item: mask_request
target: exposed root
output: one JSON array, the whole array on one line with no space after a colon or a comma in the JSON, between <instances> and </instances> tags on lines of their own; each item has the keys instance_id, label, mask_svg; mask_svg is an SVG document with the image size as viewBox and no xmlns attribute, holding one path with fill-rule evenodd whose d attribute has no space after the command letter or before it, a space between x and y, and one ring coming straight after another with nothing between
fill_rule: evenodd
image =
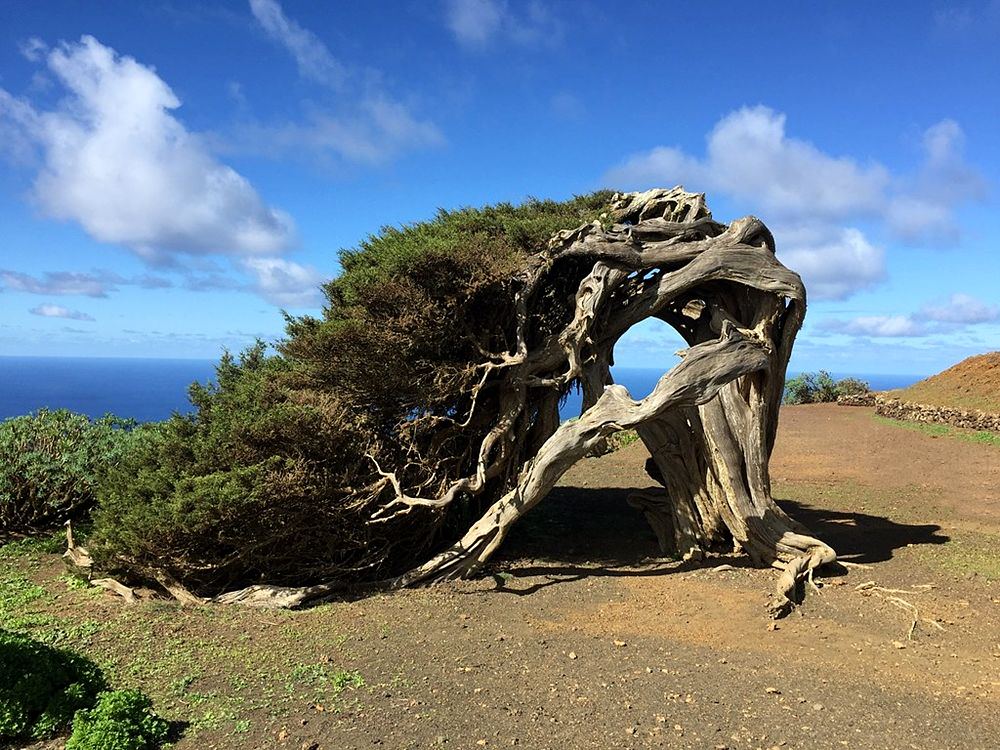
<instances>
[{"instance_id":1,"label":"exposed root","mask_svg":"<svg viewBox=\"0 0 1000 750\"><path fill-rule=\"evenodd\" d=\"M112 578L91 579L90 584L96 587L102 588L115 594L121 597L128 603L133 603L137 601L137 597L133 589Z\"/></svg>"},{"instance_id":2,"label":"exposed root","mask_svg":"<svg viewBox=\"0 0 1000 750\"><path fill-rule=\"evenodd\" d=\"M206 603L206 600L193 594L170 574L166 571L161 569L153 572L153 576L156 580L171 596L182 604L189 605L202 605Z\"/></svg>"},{"instance_id":3,"label":"exposed root","mask_svg":"<svg viewBox=\"0 0 1000 750\"><path fill-rule=\"evenodd\" d=\"M773 619L779 619L788 615L796 605L802 602L801 583L806 580L819 590L813 581L813 573L820 566L834 561L836 557L832 549L819 543L817 547L813 552L796 557L791 560L785 565L777 583L775 593L767 608L768 612Z\"/></svg>"},{"instance_id":4,"label":"exposed root","mask_svg":"<svg viewBox=\"0 0 1000 750\"><path fill-rule=\"evenodd\" d=\"M864 596L877 595L892 605L907 612L911 618L911 622L906 634L907 640L912 640L919 622L922 621L942 632L946 629L934 620L929 618L920 618L917 606L896 594L915 595L925 593L936 586L932 584L923 584L912 587L920 591L882 587L872 580L862 583L854 588Z\"/></svg>"}]
</instances>

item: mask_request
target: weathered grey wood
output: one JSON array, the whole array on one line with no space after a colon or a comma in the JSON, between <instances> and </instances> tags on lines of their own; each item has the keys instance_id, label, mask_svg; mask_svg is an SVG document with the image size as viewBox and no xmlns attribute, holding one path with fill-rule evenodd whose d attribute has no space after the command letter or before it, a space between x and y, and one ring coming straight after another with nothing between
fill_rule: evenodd
<instances>
[{"instance_id":1,"label":"weathered grey wood","mask_svg":"<svg viewBox=\"0 0 1000 750\"><path fill-rule=\"evenodd\" d=\"M460 480L436 498L411 498L401 491L389 511L400 512L417 505L447 505L461 492L476 491L486 476L510 472L498 465L505 454L494 450L517 422L525 405L524 385L549 387L577 380L584 386L583 412L578 420L555 427L534 453L517 470L510 488L455 545L395 581L398 586L468 574L480 569L522 515L541 500L566 469L616 430L636 428L665 484L669 524L663 504L637 498L659 535L670 527L679 553L700 552L720 542L727 532L755 563L783 569L773 612L786 612L797 582L813 568L836 559L832 549L809 535L776 505L771 496L767 465L773 445L785 373L793 342L805 312L805 290L799 277L775 259L773 237L760 220L750 216L726 226L713 221L702 197L678 188L619 196L611 226L597 222L555 235L547 258L526 278L524 301L559 257L585 257L593 261L592 271L578 285L574 317L560 333L529 352L523 344L499 366L510 368L508 393L497 428L483 448L476 476ZM610 366L614 344L631 326L652 315L674 324L690 345L681 364L666 374L647 398L634 402L624 388L611 383Z\"/></svg>"},{"instance_id":2,"label":"weathered grey wood","mask_svg":"<svg viewBox=\"0 0 1000 750\"><path fill-rule=\"evenodd\" d=\"M94 579L90 581L91 585L111 592L123 598L128 603L133 603L138 600L134 589L127 586L112 578L102 578L98 579Z\"/></svg>"},{"instance_id":3,"label":"weathered grey wood","mask_svg":"<svg viewBox=\"0 0 1000 750\"><path fill-rule=\"evenodd\" d=\"M240 590L225 593L214 598L212 602L222 604L236 604L252 607L270 609L295 609L314 602L341 588L342 584L337 583L311 586L307 587L287 587L268 585L254 585Z\"/></svg>"}]
</instances>

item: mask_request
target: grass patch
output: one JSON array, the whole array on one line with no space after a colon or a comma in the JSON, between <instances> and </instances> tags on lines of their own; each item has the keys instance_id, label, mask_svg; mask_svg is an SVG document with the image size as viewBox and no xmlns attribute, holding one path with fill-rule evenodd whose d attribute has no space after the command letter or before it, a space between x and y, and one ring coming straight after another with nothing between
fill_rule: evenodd
<instances>
[{"instance_id":1,"label":"grass patch","mask_svg":"<svg viewBox=\"0 0 1000 750\"><path fill-rule=\"evenodd\" d=\"M298 664L291 672L289 686L294 690L295 686L305 686L312 690L314 695L314 700L327 700L336 701L347 690L354 690L364 687L366 683L361 674L355 670L334 669L325 664Z\"/></svg>"},{"instance_id":2,"label":"grass patch","mask_svg":"<svg viewBox=\"0 0 1000 750\"><path fill-rule=\"evenodd\" d=\"M31 537L19 538L0 545L0 561L26 560L36 562L44 555L60 553L65 549L65 536L63 532ZM74 533L78 538L77 529L74 525Z\"/></svg>"},{"instance_id":3,"label":"grass patch","mask_svg":"<svg viewBox=\"0 0 1000 750\"><path fill-rule=\"evenodd\" d=\"M289 716L312 702L341 713L357 710L366 695L367 682L347 661L348 632L331 632L331 623L339 611L331 605L299 613L277 611L264 614L240 608L184 608L167 601L149 601L127 606L67 574L57 558L64 546L61 535L46 539L23 539L0 547L0 626L45 644L81 650L101 668L111 684L138 688L153 700L158 712L169 720L187 724L181 747L223 747L266 746Z\"/></svg>"},{"instance_id":4,"label":"grass patch","mask_svg":"<svg viewBox=\"0 0 1000 750\"><path fill-rule=\"evenodd\" d=\"M927 563L956 575L964 576L974 574L990 581L1000 581L1000 558L995 551L996 539L974 535L964 535L960 538L953 537L946 545L919 548L918 554Z\"/></svg>"},{"instance_id":5,"label":"grass patch","mask_svg":"<svg viewBox=\"0 0 1000 750\"><path fill-rule=\"evenodd\" d=\"M900 427L925 434L934 437L946 437L955 438L969 442L997 447L1000 447L1000 434L988 431L977 431L955 428L947 425L896 420L876 415L872 415L875 421L882 424Z\"/></svg>"}]
</instances>

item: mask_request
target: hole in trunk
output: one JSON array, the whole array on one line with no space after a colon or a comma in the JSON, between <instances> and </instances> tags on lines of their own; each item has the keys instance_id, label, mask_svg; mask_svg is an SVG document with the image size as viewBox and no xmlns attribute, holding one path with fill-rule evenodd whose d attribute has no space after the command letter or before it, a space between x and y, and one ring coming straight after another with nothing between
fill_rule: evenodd
<instances>
[{"instance_id":1,"label":"hole in trunk","mask_svg":"<svg viewBox=\"0 0 1000 750\"><path fill-rule=\"evenodd\" d=\"M686 340L669 324L656 318L648 318L630 328L617 342L614 348L612 374L615 381L628 389L633 399L639 400L649 395L662 375L682 361L675 352L687 348Z\"/></svg>"}]
</instances>

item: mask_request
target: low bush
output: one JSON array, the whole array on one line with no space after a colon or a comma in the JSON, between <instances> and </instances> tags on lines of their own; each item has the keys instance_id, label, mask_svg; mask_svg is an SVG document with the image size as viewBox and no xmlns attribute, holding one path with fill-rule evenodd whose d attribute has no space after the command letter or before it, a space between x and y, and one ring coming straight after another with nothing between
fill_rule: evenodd
<instances>
[{"instance_id":1,"label":"low bush","mask_svg":"<svg viewBox=\"0 0 1000 750\"><path fill-rule=\"evenodd\" d=\"M217 382L210 386L193 385L190 393L198 412L146 427L103 478L88 549L100 567L127 577L153 579L157 570L167 572L198 592L210 593L240 582L322 579L345 569L362 568L383 556L387 529L371 529L364 524L361 509L344 502L345 486L365 484L373 466L364 455L366 440L362 419L345 409L338 399L291 387L295 374L287 361L266 354L262 345L245 352L241 360L226 355L217 369Z\"/></svg>"},{"instance_id":2,"label":"low bush","mask_svg":"<svg viewBox=\"0 0 1000 750\"><path fill-rule=\"evenodd\" d=\"M95 664L80 655L45 645L26 636L0 630L0 740L18 740L41 739L53 736L68 726L76 711L94 704L97 694L106 687L101 672Z\"/></svg>"},{"instance_id":3,"label":"low bush","mask_svg":"<svg viewBox=\"0 0 1000 750\"><path fill-rule=\"evenodd\" d=\"M42 410L34 414L0 421L0 540L15 533L27 533L54 526L86 513L94 504L98 477L105 468L118 460L134 422L109 416L96 420L65 410L52 411Z\"/></svg>"},{"instance_id":4,"label":"low bush","mask_svg":"<svg viewBox=\"0 0 1000 750\"><path fill-rule=\"evenodd\" d=\"M152 712L152 701L139 690L117 690L101 693L94 708L78 710L73 721L73 730L65 750L155 750L168 739L169 723Z\"/></svg>"},{"instance_id":5,"label":"low bush","mask_svg":"<svg viewBox=\"0 0 1000 750\"><path fill-rule=\"evenodd\" d=\"M788 379L785 384L784 403L792 405L799 404L834 402L841 396L861 394L871 392L868 383L855 378L845 378L837 381L826 371L821 370L817 373L803 373L793 378Z\"/></svg>"}]
</instances>

